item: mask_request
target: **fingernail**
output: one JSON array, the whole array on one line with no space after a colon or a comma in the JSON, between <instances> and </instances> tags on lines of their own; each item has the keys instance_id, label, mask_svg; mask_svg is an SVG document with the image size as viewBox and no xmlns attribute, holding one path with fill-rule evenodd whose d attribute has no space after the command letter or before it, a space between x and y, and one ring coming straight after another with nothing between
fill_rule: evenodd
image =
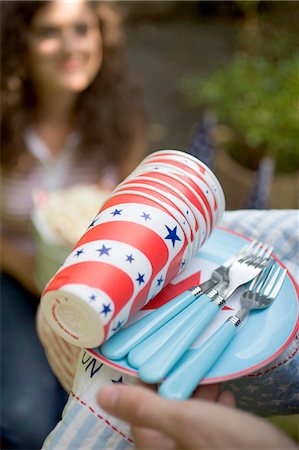
<instances>
[{"instance_id":1,"label":"fingernail","mask_svg":"<svg viewBox=\"0 0 299 450\"><path fill-rule=\"evenodd\" d=\"M118 397L118 393L117 389L113 386L106 386L108 387L104 387L99 391L98 396L98 401L101 407L105 409L113 409L116 403Z\"/></svg>"}]
</instances>

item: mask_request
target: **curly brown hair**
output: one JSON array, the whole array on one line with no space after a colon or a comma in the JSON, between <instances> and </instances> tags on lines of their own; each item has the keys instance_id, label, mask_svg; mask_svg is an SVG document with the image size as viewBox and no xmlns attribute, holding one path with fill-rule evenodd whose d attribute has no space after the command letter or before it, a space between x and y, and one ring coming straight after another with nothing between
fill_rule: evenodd
<instances>
[{"instance_id":1,"label":"curly brown hair","mask_svg":"<svg viewBox=\"0 0 299 450\"><path fill-rule=\"evenodd\" d=\"M94 154L100 153L102 163L107 164L115 164L119 166L127 160L133 151L135 141L139 140L144 130L144 120L143 109L139 100L139 92L129 84L128 75L123 54L123 43L120 17L116 10L105 2L88 1L98 14L103 44L103 60L101 68L96 78L78 97L75 107L75 129L80 130L81 141L78 157L86 156L87 152ZM23 138L25 129L31 124L36 112L36 97L33 83L27 70L27 36L33 18L37 11L50 1L8 1L1 1L1 65L2 69L1 84L1 160L3 169L8 169L16 165L19 157L24 154L25 148Z\"/></svg>"}]
</instances>

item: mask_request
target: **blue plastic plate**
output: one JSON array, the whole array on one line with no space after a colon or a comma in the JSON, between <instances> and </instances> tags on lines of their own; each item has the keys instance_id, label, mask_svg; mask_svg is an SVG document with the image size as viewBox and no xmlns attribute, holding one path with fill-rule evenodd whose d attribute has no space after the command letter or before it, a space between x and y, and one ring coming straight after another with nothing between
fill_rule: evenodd
<instances>
[{"instance_id":1,"label":"blue plastic plate","mask_svg":"<svg viewBox=\"0 0 299 450\"><path fill-rule=\"evenodd\" d=\"M274 303L268 309L257 311L252 311L234 339L224 353L210 370L202 383L210 383L221 382L248 374L267 364L273 360L285 350L296 334L299 324L299 289L291 275L288 272L282 287ZM212 271L219 265L247 243L249 239L222 228L217 228L209 239L193 259L187 269L167 286L142 310L127 325L139 319L185 290L208 279ZM191 352L210 336L226 319L239 309L241 296L243 288L239 288L204 332L188 351ZM110 360L101 355L100 348L87 350L99 360L121 371L137 376L136 370L130 366L126 359L115 361ZM283 267L282 263L273 255L274 259Z\"/></svg>"}]
</instances>

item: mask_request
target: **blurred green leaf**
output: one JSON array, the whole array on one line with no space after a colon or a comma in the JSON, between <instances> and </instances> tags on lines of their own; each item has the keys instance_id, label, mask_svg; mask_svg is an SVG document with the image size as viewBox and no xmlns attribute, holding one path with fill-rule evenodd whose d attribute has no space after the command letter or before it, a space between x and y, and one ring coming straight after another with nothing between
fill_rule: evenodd
<instances>
[{"instance_id":1,"label":"blurred green leaf","mask_svg":"<svg viewBox=\"0 0 299 450\"><path fill-rule=\"evenodd\" d=\"M291 55L287 53L285 57L271 59L258 55L254 56L242 54L237 54L229 64L223 67L205 79L196 78L184 80L183 88L189 102L194 105L199 105L215 109L221 123L228 125L234 130L236 134L255 155L263 156L266 154L275 157L278 171L287 172L299 169L299 52L294 51Z\"/></svg>"}]
</instances>

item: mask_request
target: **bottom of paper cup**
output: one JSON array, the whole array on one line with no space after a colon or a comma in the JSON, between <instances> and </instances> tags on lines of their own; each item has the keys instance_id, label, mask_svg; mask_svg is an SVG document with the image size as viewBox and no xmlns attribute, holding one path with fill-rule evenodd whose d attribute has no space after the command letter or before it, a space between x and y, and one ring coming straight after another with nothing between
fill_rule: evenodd
<instances>
[{"instance_id":1,"label":"bottom of paper cup","mask_svg":"<svg viewBox=\"0 0 299 450\"><path fill-rule=\"evenodd\" d=\"M84 302L81 298L70 292L61 290L47 292L42 298L41 306L44 316L53 330L67 341L77 346L82 347L93 348L98 346L104 341L104 326L99 316L92 307Z\"/></svg>"}]
</instances>

